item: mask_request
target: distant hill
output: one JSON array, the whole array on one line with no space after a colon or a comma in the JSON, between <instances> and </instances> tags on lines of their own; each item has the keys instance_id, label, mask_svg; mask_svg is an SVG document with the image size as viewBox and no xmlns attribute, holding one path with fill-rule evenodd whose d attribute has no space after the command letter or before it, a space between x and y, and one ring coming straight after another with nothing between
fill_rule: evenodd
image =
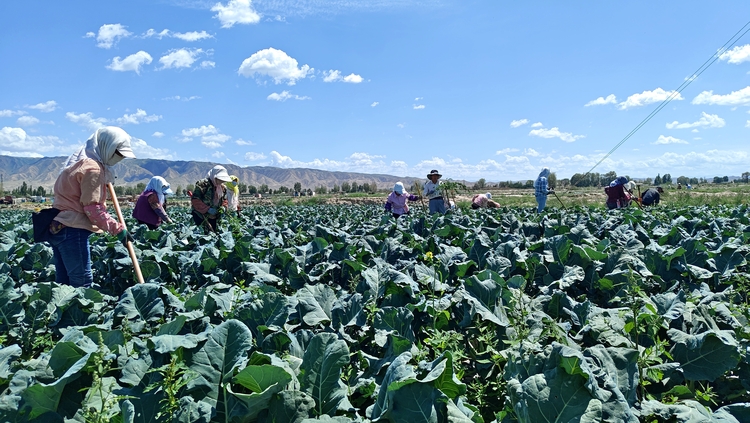
<instances>
[{"instance_id":1,"label":"distant hill","mask_svg":"<svg viewBox=\"0 0 750 423\"><path fill-rule=\"evenodd\" d=\"M391 188L395 182L401 181L408 187L416 180L423 178L403 177L381 174L369 174L349 172L335 172L313 169L264 167L260 166L244 167L228 164L221 164L226 167L230 174L237 175L244 184L259 186L265 184L274 189L284 186L291 188L299 181L304 189L314 189L319 186L331 188L335 184L340 186L343 182L377 184L378 188ZM122 161L114 167L117 178L116 185L133 186L139 183L147 183L152 176L162 176L175 188L179 186L184 187L206 177L207 172L218 163L190 161L174 161L150 159L134 159ZM43 186L46 190L52 188L66 157L25 158L0 155L0 172L3 176L4 189L9 190L20 186L24 182L33 187Z\"/></svg>"}]
</instances>

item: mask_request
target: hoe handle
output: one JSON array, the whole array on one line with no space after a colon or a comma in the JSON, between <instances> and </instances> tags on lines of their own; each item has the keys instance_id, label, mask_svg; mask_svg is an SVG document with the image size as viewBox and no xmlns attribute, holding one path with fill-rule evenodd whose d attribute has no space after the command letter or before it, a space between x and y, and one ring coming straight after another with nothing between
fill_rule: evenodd
<instances>
[{"instance_id":1,"label":"hoe handle","mask_svg":"<svg viewBox=\"0 0 750 423\"><path fill-rule=\"evenodd\" d=\"M129 240L126 240L126 246L133 264L134 270L138 283L144 283L144 281L134 248L132 244ZM126 226L119 204L116 194L113 187L112 183L107 183L109 191L118 219L121 224L126 227Z\"/></svg>"}]
</instances>

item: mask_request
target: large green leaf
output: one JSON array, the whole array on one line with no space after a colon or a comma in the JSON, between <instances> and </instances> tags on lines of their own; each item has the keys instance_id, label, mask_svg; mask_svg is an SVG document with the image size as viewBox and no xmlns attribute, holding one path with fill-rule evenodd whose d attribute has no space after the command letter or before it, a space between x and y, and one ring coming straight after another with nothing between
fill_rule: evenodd
<instances>
[{"instance_id":1,"label":"large green leaf","mask_svg":"<svg viewBox=\"0 0 750 423\"><path fill-rule=\"evenodd\" d=\"M4 348L0 348L0 380L5 380L9 379L13 371L12 363L19 358L22 354L22 348L15 344Z\"/></svg>"},{"instance_id":2,"label":"large green leaf","mask_svg":"<svg viewBox=\"0 0 750 423\"><path fill-rule=\"evenodd\" d=\"M713 381L727 371L736 367L740 359L739 347L732 331L709 331L694 335L689 334L676 329L671 329L666 333L674 343L671 352L673 359L680 364L685 379L695 381Z\"/></svg>"},{"instance_id":3,"label":"large green leaf","mask_svg":"<svg viewBox=\"0 0 750 423\"><path fill-rule=\"evenodd\" d=\"M149 284L139 284L127 289L118 303L115 309L115 315L120 318L129 320L133 322L134 330L139 331L146 324L157 322L162 318L165 312L165 306L164 302L160 296L161 288L159 285L147 283Z\"/></svg>"},{"instance_id":4,"label":"large green leaf","mask_svg":"<svg viewBox=\"0 0 750 423\"><path fill-rule=\"evenodd\" d=\"M90 358L90 354L87 354L82 357L74 364L68 368L66 372L58 379L55 382L48 384L37 383L30 386L20 394L25 402L25 407L28 407L28 413L29 419L33 419L47 412L53 412L57 411L63 392L67 384L81 376L82 371Z\"/></svg>"},{"instance_id":5,"label":"large green leaf","mask_svg":"<svg viewBox=\"0 0 750 423\"><path fill-rule=\"evenodd\" d=\"M315 411L316 415L328 414L335 415L337 409L342 405L349 402L345 400L347 393L346 385L340 380L343 367L349 363L349 349L345 341L337 339L336 335L328 333L320 333L313 337L305 352L300 369L299 377L302 391L310 395L316 402Z\"/></svg>"},{"instance_id":6,"label":"large green leaf","mask_svg":"<svg viewBox=\"0 0 750 423\"><path fill-rule=\"evenodd\" d=\"M248 365L234 377L234 382L251 391L250 394L234 392L231 386L228 387L230 408L229 416L239 418L240 421L253 421L264 410L268 408L275 394L282 391L292 379L291 375L283 368L267 364L262 365ZM237 405L233 404L236 400Z\"/></svg>"},{"instance_id":7,"label":"large green leaf","mask_svg":"<svg viewBox=\"0 0 750 423\"><path fill-rule=\"evenodd\" d=\"M240 321L232 319L226 321L213 329L202 348L193 354L190 365L191 369L201 376L190 382L189 387L205 386L209 389L207 396L214 405L219 398L221 387L228 383L233 375L232 370L241 363L252 346L252 335L248 328Z\"/></svg>"},{"instance_id":8,"label":"large green leaf","mask_svg":"<svg viewBox=\"0 0 750 423\"><path fill-rule=\"evenodd\" d=\"M414 317L411 311L403 307L398 308L392 307L384 307L376 311L374 319L373 326L375 330L375 335L374 340L377 345L384 346L388 339L388 335L394 333L404 337L412 341L414 340L414 333L411 326Z\"/></svg>"},{"instance_id":9,"label":"large green leaf","mask_svg":"<svg viewBox=\"0 0 750 423\"><path fill-rule=\"evenodd\" d=\"M331 311L337 298L334 291L329 287L322 284L316 285L306 285L298 291L295 296L298 302L297 308L302 319L308 326L316 326L321 323L330 322L332 318Z\"/></svg>"}]
</instances>

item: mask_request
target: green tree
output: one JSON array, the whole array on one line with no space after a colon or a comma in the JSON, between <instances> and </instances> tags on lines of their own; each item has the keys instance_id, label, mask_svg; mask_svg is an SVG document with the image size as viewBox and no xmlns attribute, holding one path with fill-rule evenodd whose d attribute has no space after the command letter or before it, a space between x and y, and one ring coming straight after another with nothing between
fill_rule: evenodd
<instances>
[{"instance_id":1,"label":"green tree","mask_svg":"<svg viewBox=\"0 0 750 423\"><path fill-rule=\"evenodd\" d=\"M343 182L341 185L341 191L346 193L351 191L351 184L348 182Z\"/></svg>"},{"instance_id":2,"label":"green tree","mask_svg":"<svg viewBox=\"0 0 750 423\"><path fill-rule=\"evenodd\" d=\"M249 194L253 195L257 193L258 192L258 188L256 186L252 185L248 185L247 190Z\"/></svg>"},{"instance_id":3,"label":"green tree","mask_svg":"<svg viewBox=\"0 0 750 423\"><path fill-rule=\"evenodd\" d=\"M713 179L713 183L716 184L721 184L723 182L723 178L716 176Z\"/></svg>"},{"instance_id":4,"label":"green tree","mask_svg":"<svg viewBox=\"0 0 750 423\"><path fill-rule=\"evenodd\" d=\"M474 184L473 189L476 190L483 190L486 186L486 180L483 178L481 178Z\"/></svg>"},{"instance_id":5,"label":"green tree","mask_svg":"<svg viewBox=\"0 0 750 423\"><path fill-rule=\"evenodd\" d=\"M247 188L248 188L247 184L243 183L239 183L238 187L240 194L243 194L247 192Z\"/></svg>"},{"instance_id":6,"label":"green tree","mask_svg":"<svg viewBox=\"0 0 750 423\"><path fill-rule=\"evenodd\" d=\"M654 179L653 183L655 184L653 185L661 185L662 183L662 179L660 175L661 174L657 174L657 175Z\"/></svg>"},{"instance_id":7,"label":"green tree","mask_svg":"<svg viewBox=\"0 0 750 423\"><path fill-rule=\"evenodd\" d=\"M672 178L670 174L666 173L662 176L662 183L665 184L672 184Z\"/></svg>"},{"instance_id":8,"label":"green tree","mask_svg":"<svg viewBox=\"0 0 750 423\"><path fill-rule=\"evenodd\" d=\"M744 172L743 172L741 176L744 183L748 183L750 178L750 172L746 172L748 171Z\"/></svg>"},{"instance_id":9,"label":"green tree","mask_svg":"<svg viewBox=\"0 0 750 423\"><path fill-rule=\"evenodd\" d=\"M685 176L679 176L677 179L677 183L684 185L687 185L689 182L689 178Z\"/></svg>"},{"instance_id":10,"label":"green tree","mask_svg":"<svg viewBox=\"0 0 750 423\"><path fill-rule=\"evenodd\" d=\"M548 176L547 178L548 180L548 186L551 187L557 187L558 185L557 177L555 172L551 172Z\"/></svg>"},{"instance_id":11,"label":"green tree","mask_svg":"<svg viewBox=\"0 0 750 423\"><path fill-rule=\"evenodd\" d=\"M269 188L267 184L261 184L259 190L259 191L261 194L265 194L269 193Z\"/></svg>"},{"instance_id":12,"label":"green tree","mask_svg":"<svg viewBox=\"0 0 750 423\"><path fill-rule=\"evenodd\" d=\"M335 184L334 184L331 190L331 193L336 193L340 192L340 188L339 185Z\"/></svg>"},{"instance_id":13,"label":"green tree","mask_svg":"<svg viewBox=\"0 0 750 423\"><path fill-rule=\"evenodd\" d=\"M302 186L300 182L295 182L293 186L295 192L301 192L302 190Z\"/></svg>"}]
</instances>

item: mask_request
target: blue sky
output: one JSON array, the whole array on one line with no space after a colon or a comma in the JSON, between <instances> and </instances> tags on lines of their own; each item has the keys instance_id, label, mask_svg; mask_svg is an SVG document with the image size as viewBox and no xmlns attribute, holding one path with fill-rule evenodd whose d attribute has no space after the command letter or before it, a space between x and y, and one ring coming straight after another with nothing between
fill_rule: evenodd
<instances>
[{"instance_id":1,"label":"blue sky","mask_svg":"<svg viewBox=\"0 0 750 423\"><path fill-rule=\"evenodd\" d=\"M532 2L453 0L229 0L27 1L7 0L0 2L0 94L0 154L31 157L68 155L100 125L118 125L138 139L134 150L139 157L178 160L202 160L250 166L304 167L419 177L436 168L447 178L502 180L531 179L546 165L561 178L587 171L748 21L750 3L746 1ZM738 175L750 168L750 38L747 34L595 171L642 176L665 174L693 176Z\"/></svg>"}]
</instances>

